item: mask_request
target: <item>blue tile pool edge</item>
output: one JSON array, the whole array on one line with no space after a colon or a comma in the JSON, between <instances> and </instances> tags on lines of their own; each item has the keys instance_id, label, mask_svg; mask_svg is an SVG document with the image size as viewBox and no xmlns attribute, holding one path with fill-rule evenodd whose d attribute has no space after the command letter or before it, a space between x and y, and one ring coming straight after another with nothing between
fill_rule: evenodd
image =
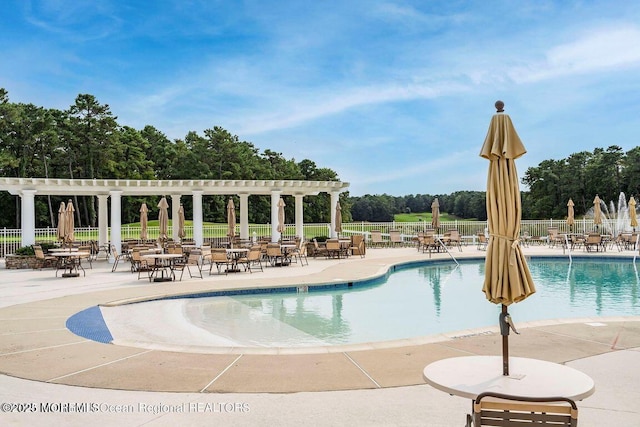
<instances>
[{"instance_id":1,"label":"blue tile pool edge","mask_svg":"<svg viewBox=\"0 0 640 427\"><path fill-rule=\"evenodd\" d=\"M94 341L102 343L111 343L113 338L105 322L100 309L99 306L93 306L72 315L68 318L65 325L70 331L79 336Z\"/></svg>"}]
</instances>

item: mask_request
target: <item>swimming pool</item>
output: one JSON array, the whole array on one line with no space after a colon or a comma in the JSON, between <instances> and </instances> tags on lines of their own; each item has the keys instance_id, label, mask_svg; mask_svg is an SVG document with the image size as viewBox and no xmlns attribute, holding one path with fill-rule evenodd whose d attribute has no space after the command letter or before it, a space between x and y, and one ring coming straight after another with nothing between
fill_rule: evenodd
<instances>
[{"instance_id":1,"label":"swimming pool","mask_svg":"<svg viewBox=\"0 0 640 427\"><path fill-rule=\"evenodd\" d=\"M273 293L160 300L114 307L101 307L102 316L115 342L151 347L155 345L165 347L300 347L327 346L395 340L496 325L500 307L488 302L481 291L484 275L484 261L462 261L459 266L449 262L432 262L396 267L383 278L365 284L297 293ZM640 316L640 303L638 299L638 274L632 262L620 259L574 259L571 266L566 258L537 258L529 262L537 293L524 301L511 306L510 312L516 324L534 320L604 316Z\"/></svg>"}]
</instances>

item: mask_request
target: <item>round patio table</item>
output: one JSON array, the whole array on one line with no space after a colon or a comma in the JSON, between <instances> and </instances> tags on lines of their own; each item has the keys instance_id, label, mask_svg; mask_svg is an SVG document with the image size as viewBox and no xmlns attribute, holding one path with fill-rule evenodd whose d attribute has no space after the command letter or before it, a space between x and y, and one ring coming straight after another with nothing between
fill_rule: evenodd
<instances>
[{"instance_id":1,"label":"round patio table","mask_svg":"<svg viewBox=\"0 0 640 427\"><path fill-rule=\"evenodd\" d=\"M593 379L576 369L556 363L531 358L509 357L511 375L507 376L502 375L502 356L467 356L443 359L430 364L424 368L423 375L426 382L437 389L453 395L474 399L482 392L493 392L511 395L540 398L557 397L564 397L576 400L581 400L593 394L595 390L595 385Z\"/></svg>"}]
</instances>

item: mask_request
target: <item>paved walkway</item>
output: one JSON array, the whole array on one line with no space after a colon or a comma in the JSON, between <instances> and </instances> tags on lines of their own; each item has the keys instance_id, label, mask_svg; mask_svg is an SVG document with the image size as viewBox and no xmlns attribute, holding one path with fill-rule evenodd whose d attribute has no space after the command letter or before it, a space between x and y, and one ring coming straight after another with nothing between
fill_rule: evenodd
<instances>
[{"instance_id":1,"label":"paved walkway","mask_svg":"<svg viewBox=\"0 0 640 427\"><path fill-rule=\"evenodd\" d=\"M430 257L411 248L370 250L364 260L356 256L346 260L311 260L308 267L267 268L264 273L217 276L165 284L150 283L126 272L127 264L114 274L103 260L81 278L55 278L53 270L0 270L0 320L0 385L0 402L29 405L12 409L37 409L36 413L0 412L1 424L21 425L84 424L95 421L103 425L167 425L202 424L213 421L227 425L298 424L312 420L314 425L461 425L470 402L434 390L422 381L422 368L432 361L447 357L474 354L498 354L501 341L496 329L465 331L398 342L341 347L338 351L326 349L249 351L236 348L221 348L217 354L200 354L187 347L182 352L95 343L72 334L64 325L69 316L88 307L118 301L215 289L232 289L260 286L285 286L353 280L383 274L392 264ZM597 393L580 403L580 426L637 425L640 371L640 322L638 318L597 318L518 324L522 334L510 341L511 355L533 357L570 365L594 377ZM92 413L42 413L53 408L49 404L90 402ZM524 248L526 254L562 255L562 250L543 247ZM485 253L469 246L455 256L481 256ZM606 255L630 256L616 251ZM119 408L130 412L115 413ZM432 255L447 258L446 254Z\"/></svg>"}]
</instances>

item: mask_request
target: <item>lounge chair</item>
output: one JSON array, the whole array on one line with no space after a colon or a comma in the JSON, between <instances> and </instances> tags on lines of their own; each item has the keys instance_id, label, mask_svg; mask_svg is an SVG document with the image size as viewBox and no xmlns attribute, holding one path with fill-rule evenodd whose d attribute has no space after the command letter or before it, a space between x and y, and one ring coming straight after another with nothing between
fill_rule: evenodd
<instances>
[{"instance_id":1,"label":"lounge chair","mask_svg":"<svg viewBox=\"0 0 640 427\"><path fill-rule=\"evenodd\" d=\"M513 427L535 425L546 425L572 427L577 427L578 409L576 404L573 400L563 397L535 398L516 396L489 392L485 392L477 396L473 404L473 414L467 414L467 427L496 426Z\"/></svg>"}]
</instances>

